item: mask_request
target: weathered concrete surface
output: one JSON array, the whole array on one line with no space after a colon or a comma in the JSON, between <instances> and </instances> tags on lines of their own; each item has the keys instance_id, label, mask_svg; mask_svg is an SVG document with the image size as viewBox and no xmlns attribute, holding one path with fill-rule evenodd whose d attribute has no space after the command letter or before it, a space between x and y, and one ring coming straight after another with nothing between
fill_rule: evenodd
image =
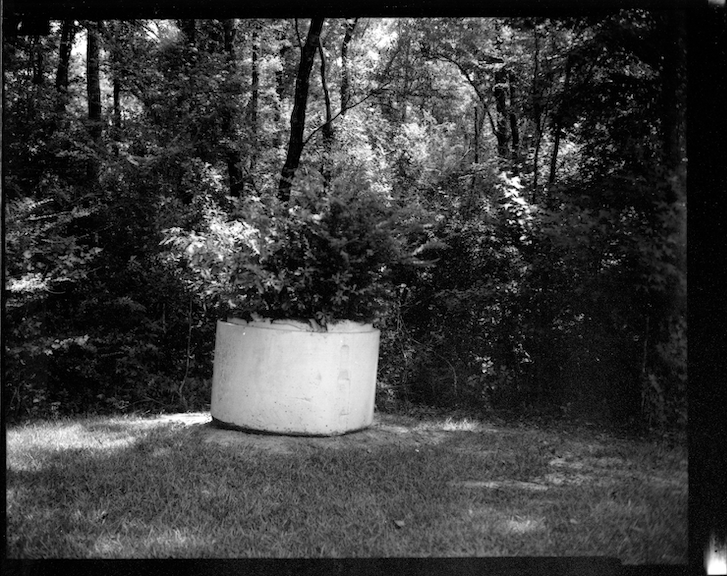
<instances>
[{"instance_id":1,"label":"weathered concrete surface","mask_svg":"<svg viewBox=\"0 0 727 576\"><path fill-rule=\"evenodd\" d=\"M347 323L331 326L325 332L299 322L219 322L217 326L211 405L211 414L217 423L232 427L272 433L328 436L343 434L369 426L373 419L380 332L370 325Z\"/></svg>"}]
</instances>

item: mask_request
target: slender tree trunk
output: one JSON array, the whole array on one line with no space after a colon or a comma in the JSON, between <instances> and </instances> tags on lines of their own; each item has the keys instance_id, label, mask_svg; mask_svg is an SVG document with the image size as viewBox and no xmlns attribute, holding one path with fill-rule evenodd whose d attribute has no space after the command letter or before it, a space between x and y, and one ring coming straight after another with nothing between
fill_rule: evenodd
<instances>
[{"instance_id":1,"label":"slender tree trunk","mask_svg":"<svg viewBox=\"0 0 727 576\"><path fill-rule=\"evenodd\" d=\"M88 23L87 28L87 65L86 69L87 89L88 121L88 133L96 144L100 143L102 132L102 122L101 118L102 112L100 90L100 52L99 31L100 23ZM99 162L97 158L91 158L88 163L87 174L89 180L97 179L99 171Z\"/></svg>"},{"instance_id":2,"label":"slender tree trunk","mask_svg":"<svg viewBox=\"0 0 727 576\"><path fill-rule=\"evenodd\" d=\"M687 265L687 257L686 246L687 238L685 206L687 201L685 147L686 49L686 30L684 12L669 11L666 15L666 27L664 53L661 75L661 122L663 162L672 180L666 201L680 207L683 212L682 216L673 219L667 233L671 233L678 239L675 253L674 265L686 275ZM669 315L673 317L683 316L686 306L686 293L676 285L674 287L668 310Z\"/></svg>"},{"instance_id":3,"label":"slender tree trunk","mask_svg":"<svg viewBox=\"0 0 727 576\"><path fill-rule=\"evenodd\" d=\"M555 182L557 167L557 161L562 131L559 124L556 119L554 130L555 133L553 149L550 161L550 165L549 176L548 180L549 184L553 184Z\"/></svg>"},{"instance_id":4,"label":"slender tree trunk","mask_svg":"<svg viewBox=\"0 0 727 576\"><path fill-rule=\"evenodd\" d=\"M258 153L258 123L259 101L259 67L260 37L256 22L256 26L252 32L251 59L251 93L249 123L251 136L250 141L248 174L251 176L254 172Z\"/></svg>"},{"instance_id":5,"label":"slender tree trunk","mask_svg":"<svg viewBox=\"0 0 727 576\"><path fill-rule=\"evenodd\" d=\"M340 88L341 112L341 116L345 115L347 109L350 101L350 76L348 52L358 18L353 19L347 19L344 24L345 28L345 33L341 48L341 84Z\"/></svg>"},{"instance_id":6,"label":"slender tree trunk","mask_svg":"<svg viewBox=\"0 0 727 576\"><path fill-rule=\"evenodd\" d=\"M555 134L553 150L550 162L549 184L553 184L555 182L557 167L557 160L559 152L560 141L562 136L561 116L562 112L559 110L554 120L554 132ZM566 62L564 82L563 92L566 93L569 89L572 65L572 59L569 54L566 58Z\"/></svg>"},{"instance_id":7,"label":"slender tree trunk","mask_svg":"<svg viewBox=\"0 0 727 576\"><path fill-rule=\"evenodd\" d=\"M302 48L299 67L296 82L293 110L291 116L291 130L286 159L282 169L278 189L278 196L281 201L289 202L293 180L300 161L303 147L303 135L305 124L306 107L309 89L310 76L324 20L320 17L312 18L305 43Z\"/></svg>"},{"instance_id":8,"label":"slender tree trunk","mask_svg":"<svg viewBox=\"0 0 727 576\"><path fill-rule=\"evenodd\" d=\"M678 170L683 163L684 149L684 90L683 83L686 67L685 39L686 35L684 14L676 11L668 11L666 15L666 32L664 36L664 55L661 74L661 100L662 148L664 161L668 169L674 171Z\"/></svg>"},{"instance_id":9,"label":"slender tree trunk","mask_svg":"<svg viewBox=\"0 0 727 576\"><path fill-rule=\"evenodd\" d=\"M497 114L496 135L498 150L498 157L510 164L511 162L511 154L509 148L510 139L507 97L505 86L507 81L507 73L503 70L499 70L495 72L495 87L493 91L495 100Z\"/></svg>"},{"instance_id":10,"label":"slender tree trunk","mask_svg":"<svg viewBox=\"0 0 727 576\"><path fill-rule=\"evenodd\" d=\"M518 95L517 80L512 72L508 72L508 83L510 91L510 103L508 116L509 120L509 125L511 137L511 154L513 170L514 174L519 174L520 160L520 139L517 114L515 112L515 106L518 99Z\"/></svg>"},{"instance_id":11,"label":"slender tree trunk","mask_svg":"<svg viewBox=\"0 0 727 576\"><path fill-rule=\"evenodd\" d=\"M112 82L113 98L113 117L114 139L117 140L119 139L122 126L121 101L122 84L121 73L118 65L113 67L113 78ZM113 50L110 58L114 58Z\"/></svg>"},{"instance_id":12,"label":"slender tree trunk","mask_svg":"<svg viewBox=\"0 0 727 576\"><path fill-rule=\"evenodd\" d=\"M473 165L470 192L466 201L465 212L470 213L475 207L478 196L479 181L477 165L479 161L480 133L480 118L478 106L475 104L473 112Z\"/></svg>"},{"instance_id":13,"label":"slender tree trunk","mask_svg":"<svg viewBox=\"0 0 727 576\"><path fill-rule=\"evenodd\" d=\"M89 24L87 30L87 92L89 131L92 138L97 141L101 138L102 128L101 116L102 112L100 90L100 53L98 24Z\"/></svg>"},{"instance_id":14,"label":"slender tree trunk","mask_svg":"<svg viewBox=\"0 0 727 576\"><path fill-rule=\"evenodd\" d=\"M121 22L107 22L103 29L99 29L99 38L106 51L109 64L108 69L111 77L112 91L112 105L111 126L109 133L114 155L119 156L119 143L122 138L121 132L122 128L122 115L121 96L124 89L124 71L125 67L124 60L124 50L128 50L129 34L131 29L127 23Z\"/></svg>"},{"instance_id":15,"label":"slender tree trunk","mask_svg":"<svg viewBox=\"0 0 727 576\"><path fill-rule=\"evenodd\" d=\"M44 67L45 69L44 53L41 38L40 36L33 36L31 43L31 56L32 78L33 85L42 86L45 80Z\"/></svg>"},{"instance_id":16,"label":"slender tree trunk","mask_svg":"<svg viewBox=\"0 0 727 576\"><path fill-rule=\"evenodd\" d=\"M405 124L407 117L407 96L409 91L410 77L410 41L408 36L405 41L405 55L404 60L407 64L404 69L404 81L398 96L398 105L401 111L400 123Z\"/></svg>"},{"instance_id":17,"label":"slender tree trunk","mask_svg":"<svg viewBox=\"0 0 727 576\"><path fill-rule=\"evenodd\" d=\"M121 113L121 81L116 75L113 80L113 125L112 136L114 141L118 142L121 137L122 120Z\"/></svg>"},{"instance_id":18,"label":"slender tree trunk","mask_svg":"<svg viewBox=\"0 0 727 576\"><path fill-rule=\"evenodd\" d=\"M178 21L178 24L186 39L188 45L195 45L196 41L196 20L192 19L187 19Z\"/></svg>"},{"instance_id":19,"label":"slender tree trunk","mask_svg":"<svg viewBox=\"0 0 727 576\"><path fill-rule=\"evenodd\" d=\"M69 68L73 42L76 30L73 20L64 20L62 24L60 41L58 66L56 74L55 87L57 92L56 107L56 111L58 114L57 127L64 125L68 121L65 117L65 113L68 100L69 76Z\"/></svg>"},{"instance_id":20,"label":"slender tree trunk","mask_svg":"<svg viewBox=\"0 0 727 576\"><path fill-rule=\"evenodd\" d=\"M480 124L477 106L475 104L474 111L474 142L473 146L474 150L474 164L479 164L479 130Z\"/></svg>"},{"instance_id":21,"label":"slender tree trunk","mask_svg":"<svg viewBox=\"0 0 727 576\"><path fill-rule=\"evenodd\" d=\"M323 143L324 147L322 169L322 173L324 185L324 192L329 190L332 174L332 152L334 137L334 132L332 124L332 112L330 96L326 78L326 62L322 44L319 41L318 50L321 62L320 69L321 83L324 96L325 110L325 122L322 128Z\"/></svg>"},{"instance_id":22,"label":"slender tree trunk","mask_svg":"<svg viewBox=\"0 0 727 576\"><path fill-rule=\"evenodd\" d=\"M122 137L121 130L122 126L121 103L121 81L116 74L113 78L112 86L113 94L113 106L112 125L109 134L111 142L111 149L114 156L118 158L120 150L120 144Z\"/></svg>"},{"instance_id":23,"label":"slender tree trunk","mask_svg":"<svg viewBox=\"0 0 727 576\"><path fill-rule=\"evenodd\" d=\"M274 104L274 121L276 128L274 132L272 144L274 149L278 149L281 144L280 135L280 131L278 128L281 124L281 104L284 98L285 89L284 82L284 74L283 69L285 65L285 61L286 55L290 48L287 46L283 45L279 50L280 69L275 72L275 83L277 99Z\"/></svg>"},{"instance_id":24,"label":"slender tree trunk","mask_svg":"<svg viewBox=\"0 0 727 576\"><path fill-rule=\"evenodd\" d=\"M234 19L226 19L222 21L224 44L224 49L228 58L228 62L234 63L236 58L235 49L235 41L237 33Z\"/></svg>"},{"instance_id":25,"label":"slender tree trunk","mask_svg":"<svg viewBox=\"0 0 727 576\"><path fill-rule=\"evenodd\" d=\"M75 26L73 20L64 20L62 24L60 45L59 50L59 59L55 83L55 88L63 98L60 100L63 111L65 108L65 98L67 94L69 83L69 64L73 41L75 34Z\"/></svg>"},{"instance_id":26,"label":"slender tree trunk","mask_svg":"<svg viewBox=\"0 0 727 576\"><path fill-rule=\"evenodd\" d=\"M226 158L230 190L230 196L240 197L244 189L244 176L240 166L240 155L235 149L227 151Z\"/></svg>"},{"instance_id":27,"label":"slender tree trunk","mask_svg":"<svg viewBox=\"0 0 727 576\"><path fill-rule=\"evenodd\" d=\"M536 139L533 162L533 194L534 198L537 194L537 191L539 175L539 162L540 152L542 137L542 132L539 119L536 124Z\"/></svg>"},{"instance_id":28,"label":"slender tree trunk","mask_svg":"<svg viewBox=\"0 0 727 576\"><path fill-rule=\"evenodd\" d=\"M539 59L540 46L537 25L533 29L534 35L534 61L532 87L533 113L536 132L536 139L533 163L533 196L537 196L537 191L539 175L539 163L540 149L542 137L542 123L541 119L542 113L541 101L542 95L539 89L539 68L540 64Z\"/></svg>"},{"instance_id":29,"label":"slender tree trunk","mask_svg":"<svg viewBox=\"0 0 727 576\"><path fill-rule=\"evenodd\" d=\"M509 114L510 128L511 138L512 152L512 156L513 162L517 165L519 158L519 148L520 142L518 125L517 120L517 115L511 110Z\"/></svg>"},{"instance_id":30,"label":"slender tree trunk","mask_svg":"<svg viewBox=\"0 0 727 576\"><path fill-rule=\"evenodd\" d=\"M231 196L240 197L244 189L244 176L241 167L241 159L237 141L234 117L235 111L234 106L225 106L222 122L222 131L229 142L224 151L225 160L227 165L230 194ZM237 68L235 47L236 31L235 19L226 19L222 21L224 50L227 58L228 70L231 75L235 74ZM239 96L238 91L230 90L228 95L231 100L236 100Z\"/></svg>"},{"instance_id":31,"label":"slender tree trunk","mask_svg":"<svg viewBox=\"0 0 727 576\"><path fill-rule=\"evenodd\" d=\"M260 43L258 30L254 29L252 33L251 62L251 93L250 116L250 120L253 137L257 136L258 111L259 105L259 59Z\"/></svg>"}]
</instances>

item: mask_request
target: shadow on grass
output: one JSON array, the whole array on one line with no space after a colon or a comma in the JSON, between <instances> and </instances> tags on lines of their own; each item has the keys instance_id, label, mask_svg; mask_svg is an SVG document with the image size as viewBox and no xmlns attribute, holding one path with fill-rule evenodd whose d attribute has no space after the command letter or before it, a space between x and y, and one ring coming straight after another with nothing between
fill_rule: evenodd
<instances>
[{"instance_id":1,"label":"shadow on grass","mask_svg":"<svg viewBox=\"0 0 727 576\"><path fill-rule=\"evenodd\" d=\"M265 437L226 431L236 442L220 442L214 438L220 431L198 421L111 419L98 418L16 428L8 430L7 491L7 556L31 558L81 557L85 558L418 556L613 555L627 561L677 562L686 557L686 492L650 484L629 469L648 462L644 448L554 436L527 430L501 430L471 422L382 420L368 431L336 438ZM606 464L625 476L610 484L599 481L609 474ZM271 439L290 448L282 452L264 447ZM578 473L589 481L571 484L565 480ZM655 476L660 462L652 457L652 471Z\"/></svg>"},{"instance_id":2,"label":"shadow on grass","mask_svg":"<svg viewBox=\"0 0 727 576\"><path fill-rule=\"evenodd\" d=\"M79 557L170 556L183 547L185 556L196 556L210 545L190 533L189 527L175 528L175 520L189 512L191 502L199 498L194 488L207 480L201 466L206 458L192 430L181 426L128 420L107 422L92 421L65 427L61 424L51 424L48 429L22 429L8 432L8 463L6 475L8 518L8 557ZM181 524L190 524L190 517ZM215 473L211 466L209 476Z\"/></svg>"}]
</instances>

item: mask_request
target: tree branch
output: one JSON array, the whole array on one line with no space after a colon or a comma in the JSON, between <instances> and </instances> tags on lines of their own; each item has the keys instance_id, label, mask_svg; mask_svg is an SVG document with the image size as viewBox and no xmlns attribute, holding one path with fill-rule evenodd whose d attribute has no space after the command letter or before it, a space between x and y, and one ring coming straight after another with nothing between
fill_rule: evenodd
<instances>
[{"instance_id":1,"label":"tree branch","mask_svg":"<svg viewBox=\"0 0 727 576\"><path fill-rule=\"evenodd\" d=\"M298 47L302 50L303 49L303 45L300 34L298 23L298 19L296 17L294 20L294 25L297 39L298 43Z\"/></svg>"},{"instance_id":2,"label":"tree branch","mask_svg":"<svg viewBox=\"0 0 727 576\"><path fill-rule=\"evenodd\" d=\"M489 109L489 99L482 92L475 81L470 76L468 71L458 62L454 59L441 53L429 53L435 59L439 59L455 65L465 78L470 85L474 90L479 100L480 100L487 115L491 126L492 132L495 133L496 131L495 123Z\"/></svg>"},{"instance_id":3,"label":"tree branch","mask_svg":"<svg viewBox=\"0 0 727 576\"><path fill-rule=\"evenodd\" d=\"M372 97L381 93L389 86L387 84L372 91L363 98L341 110L331 117L330 121L328 121L314 129L303 142L304 147L312 138L315 134L321 130L328 124L332 122L344 113L352 109L366 101Z\"/></svg>"},{"instance_id":4,"label":"tree branch","mask_svg":"<svg viewBox=\"0 0 727 576\"><path fill-rule=\"evenodd\" d=\"M345 33L341 48L341 84L340 88L341 110L344 114L350 98L350 82L349 73L348 50L358 19L356 18L352 21L348 19L344 23L345 29Z\"/></svg>"}]
</instances>

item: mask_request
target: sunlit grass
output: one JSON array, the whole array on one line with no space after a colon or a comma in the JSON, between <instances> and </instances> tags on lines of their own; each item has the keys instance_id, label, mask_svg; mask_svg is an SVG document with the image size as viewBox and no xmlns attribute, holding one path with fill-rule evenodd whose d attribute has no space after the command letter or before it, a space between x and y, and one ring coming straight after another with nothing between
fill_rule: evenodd
<instances>
[{"instance_id":1,"label":"sunlit grass","mask_svg":"<svg viewBox=\"0 0 727 576\"><path fill-rule=\"evenodd\" d=\"M660 448L591 434L566 436L525 429L497 429L480 421L454 418L402 419L397 429L411 442L356 445L354 435L333 451L306 439L286 439L295 448L281 453L264 449L254 442L222 444L209 441L208 414L175 419L123 417L64 420L16 426L7 430L7 548L9 557L36 558L59 557L117 558L124 557L272 557L533 555L611 555L627 562L686 562L686 455L683 450Z\"/></svg>"},{"instance_id":2,"label":"sunlit grass","mask_svg":"<svg viewBox=\"0 0 727 576\"><path fill-rule=\"evenodd\" d=\"M459 419L454 419L448 416L444 421L437 423L437 427L444 431L461 431L474 432L482 429L482 423L467 418Z\"/></svg>"}]
</instances>

